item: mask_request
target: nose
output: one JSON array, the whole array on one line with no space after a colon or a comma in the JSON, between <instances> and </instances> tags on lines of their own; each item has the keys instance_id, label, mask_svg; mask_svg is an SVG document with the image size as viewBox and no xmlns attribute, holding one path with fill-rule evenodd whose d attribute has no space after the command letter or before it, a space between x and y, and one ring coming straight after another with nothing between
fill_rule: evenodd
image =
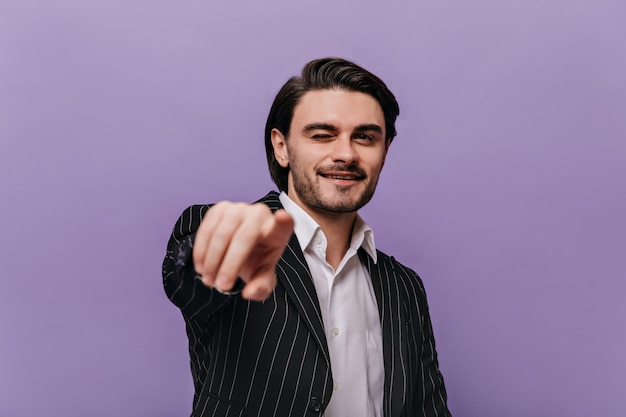
<instances>
[{"instance_id":1,"label":"nose","mask_svg":"<svg viewBox=\"0 0 626 417\"><path fill-rule=\"evenodd\" d=\"M333 147L331 157L334 162L342 162L348 164L355 163L358 159L358 154L355 148L355 144L354 143L349 136L340 136L337 140L333 142Z\"/></svg>"}]
</instances>

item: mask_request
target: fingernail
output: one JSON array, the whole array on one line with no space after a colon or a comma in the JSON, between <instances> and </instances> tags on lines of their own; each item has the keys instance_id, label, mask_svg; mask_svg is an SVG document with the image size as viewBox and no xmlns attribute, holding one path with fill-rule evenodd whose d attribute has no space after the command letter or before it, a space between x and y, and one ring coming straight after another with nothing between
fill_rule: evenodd
<instances>
[{"instance_id":1,"label":"fingernail","mask_svg":"<svg viewBox=\"0 0 626 417\"><path fill-rule=\"evenodd\" d=\"M227 290L227 288L225 288L228 284L228 277L221 275L223 276L218 276L215 282L214 286L223 291Z\"/></svg>"},{"instance_id":2,"label":"fingernail","mask_svg":"<svg viewBox=\"0 0 626 417\"><path fill-rule=\"evenodd\" d=\"M202 281L205 285L210 286L212 286L214 282L214 278L212 275L208 274L203 274L202 277Z\"/></svg>"},{"instance_id":3,"label":"fingernail","mask_svg":"<svg viewBox=\"0 0 626 417\"><path fill-rule=\"evenodd\" d=\"M269 296L270 292L267 288L262 287L258 287L255 292L254 296L255 300L259 301L263 301Z\"/></svg>"}]
</instances>

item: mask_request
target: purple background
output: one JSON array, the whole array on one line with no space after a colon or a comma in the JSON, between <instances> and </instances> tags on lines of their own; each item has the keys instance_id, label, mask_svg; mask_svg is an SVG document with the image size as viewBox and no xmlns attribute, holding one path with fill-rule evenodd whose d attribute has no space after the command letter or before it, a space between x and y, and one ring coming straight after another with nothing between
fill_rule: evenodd
<instances>
[{"instance_id":1,"label":"purple background","mask_svg":"<svg viewBox=\"0 0 626 417\"><path fill-rule=\"evenodd\" d=\"M432 0L352 1L175 1L3 0L0 9L0 417L62 416L117 417L188 416L192 392L183 322L161 289L160 267L168 235L179 213L188 205L226 199L251 201L272 187L264 160L262 131L271 100L284 81L311 59L332 54L352 59L381 76L396 94L401 106L398 130L375 198L362 214L375 227L378 247L419 271L427 287L440 356L454 417L626 416L626 58L626 7L621 0L436 1Z\"/></svg>"}]
</instances>

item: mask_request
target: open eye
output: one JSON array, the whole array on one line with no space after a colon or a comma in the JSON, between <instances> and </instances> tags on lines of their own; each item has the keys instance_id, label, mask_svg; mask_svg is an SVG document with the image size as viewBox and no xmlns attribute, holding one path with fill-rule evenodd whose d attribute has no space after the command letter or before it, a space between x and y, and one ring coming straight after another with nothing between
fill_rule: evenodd
<instances>
[{"instance_id":1,"label":"open eye","mask_svg":"<svg viewBox=\"0 0 626 417\"><path fill-rule=\"evenodd\" d=\"M371 135L363 133L358 133L354 135L354 139L361 141L369 142L373 142L375 139L375 137Z\"/></svg>"}]
</instances>

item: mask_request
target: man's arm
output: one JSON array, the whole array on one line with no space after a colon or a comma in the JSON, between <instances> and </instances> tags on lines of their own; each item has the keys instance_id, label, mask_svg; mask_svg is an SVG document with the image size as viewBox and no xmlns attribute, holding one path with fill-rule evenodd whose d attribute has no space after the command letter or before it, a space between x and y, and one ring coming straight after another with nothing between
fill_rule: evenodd
<instances>
[{"instance_id":1,"label":"man's arm","mask_svg":"<svg viewBox=\"0 0 626 417\"><path fill-rule=\"evenodd\" d=\"M409 415L424 417L451 417L450 411L447 406L447 395L442 373L440 373L434 336L424 284L416 272L394 260L396 271L407 279L403 280L407 298L403 301L408 307L407 316L411 325L407 327L408 337L415 345L415 350L408 355L414 354L414 378L411 382L412 388L412 398Z\"/></svg>"},{"instance_id":2,"label":"man's arm","mask_svg":"<svg viewBox=\"0 0 626 417\"><path fill-rule=\"evenodd\" d=\"M436 417L450 417L451 415L447 405L447 394L442 374L439 369L434 337L426 299L424 298L422 303L425 316L423 321L422 330L424 337L422 341L422 355L420 367L421 383L416 386L417 395L421 398L420 411L420 415Z\"/></svg>"}]
</instances>

